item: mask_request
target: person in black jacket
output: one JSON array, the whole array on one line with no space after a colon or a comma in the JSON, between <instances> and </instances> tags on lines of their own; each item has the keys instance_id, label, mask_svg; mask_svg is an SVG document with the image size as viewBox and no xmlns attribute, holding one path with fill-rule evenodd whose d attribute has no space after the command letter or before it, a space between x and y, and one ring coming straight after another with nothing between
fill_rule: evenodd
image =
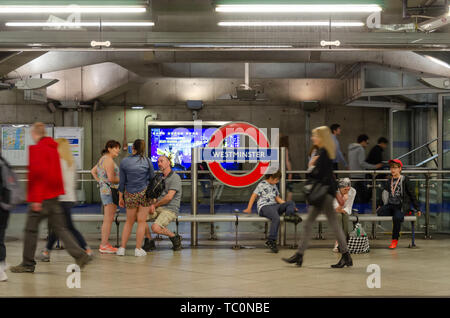
<instances>
[{"instance_id":1,"label":"person in black jacket","mask_svg":"<svg viewBox=\"0 0 450 318\"><path fill-rule=\"evenodd\" d=\"M403 222L405 213L409 212L412 203L414 209L412 210L416 212L419 217L421 214L419 204L413 192L413 189L408 177L401 174L402 166L402 162L397 159L389 160L391 175L385 183L383 193L385 196L386 204L381 207L377 210L377 215L382 216L392 216L393 220L392 242L389 248L394 250L397 246L400 234L401 224Z\"/></svg>"},{"instance_id":2,"label":"person in black jacket","mask_svg":"<svg viewBox=\"0 0 450 318\"><path fill-rule=\"evenodd\" d=\"M368 156L366 160L367 163L375 165L382 163L383 159L383 151L387 148L388 144L388 140L384 137L380 137L377 144L371 149Z\"/></svg>"},{"instance_id":3,"label":"person in black jacket","mask_svg":"<svg viewBox=\"0 0 450 318\"><path fill-rule=\"evenodd\" d=\"M6 274L6 252L5 239L6 231L10 214L10 211L0 207L0 282L7 281L8 278ZM4 189L3 180L1 172L1 167L0 170L0 190L2 195ZM0 155L0 159L2 162L2 164L6 164L6 162Z\"/></svg>"},{"instance_id":4,"label":"person in black jacket","mask_svg":"<svg viewBox=\"0 0 450 318\"><path fill-rule=\"evenodd\" d=\"M336 194L337 190L337 186L333 170L333 159L336 157L335 144L332 138L330 129L324 126L313 129L311 139L314 145L317 145L319 149L316 155L310 160L309 169L312 169L308 176L309 182L318 183L328 186L327 193L319 206L309 205L309 214L305 224L298 250L292 257L282 259L288 263L296 263L298 267L302 265L304 252L307 248L312 233L312 226L319 213L324 212L328 219L329 223L337 237L340 251L342 256L339 262L331 267L336 268L341 268L345 266L352 266L353 263L347 247L346 237L338 221L336 213L333 206L333 201L335 197L343 204L341 196Z\"/></svg>"}]
</instances>

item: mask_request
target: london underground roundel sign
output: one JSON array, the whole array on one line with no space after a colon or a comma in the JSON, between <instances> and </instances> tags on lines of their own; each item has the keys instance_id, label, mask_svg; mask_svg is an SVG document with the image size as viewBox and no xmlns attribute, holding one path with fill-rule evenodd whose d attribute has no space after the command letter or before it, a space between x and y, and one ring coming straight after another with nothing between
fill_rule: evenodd
<instances>
[{"instance_id":1,"label":"london underground roundel sign","mask_svg":"<svg viewBox=\"0 0 450 318\"><path fill-rule=\"evenodd\" d=\"M209 169L216 179L228 186L239 188L246 187L255 183L260 180L262 176L266 173L272 161L278 161L278 154L277 149L270 148L269 142L265 134L255 126L245 122L233 122L218 128L210 138L206 147L201 149L200 159L206 161ZM243 160L251 158L257 160L257 163L253 170L243 175L237 175L229 173L222 167L221 162L225 162L225 158L239 158ZM255 141L258 146L257 148L222 148L223 142L227 137L238 134L248 136Z\"/></svg>"}]
</instances>

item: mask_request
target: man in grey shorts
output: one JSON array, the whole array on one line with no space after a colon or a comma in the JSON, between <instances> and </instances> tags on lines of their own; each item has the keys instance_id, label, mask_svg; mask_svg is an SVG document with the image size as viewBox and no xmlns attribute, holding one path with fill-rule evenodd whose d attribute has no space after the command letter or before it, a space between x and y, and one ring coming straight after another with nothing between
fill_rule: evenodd
<instances>
[{"instance_id":1,"label":"man in grey shorts","mask_svg":"<svg viewBox=\"0 0 450 318\"><path fill-rule=\"evenodd\" d=\"M181 178L172 170L170 159L166 156L160 156L158 159L158 164L159 168L163 174L164 182L164 190L158 199L150 206L149 219L146 221L152 221L154 222L150 229L155 233L168 236L173 245L173 250L176 251L181 249L181 237L167 229L168 224L173 221L175 221L179 212L182 192Z\"/></svg>"}]
</instances>

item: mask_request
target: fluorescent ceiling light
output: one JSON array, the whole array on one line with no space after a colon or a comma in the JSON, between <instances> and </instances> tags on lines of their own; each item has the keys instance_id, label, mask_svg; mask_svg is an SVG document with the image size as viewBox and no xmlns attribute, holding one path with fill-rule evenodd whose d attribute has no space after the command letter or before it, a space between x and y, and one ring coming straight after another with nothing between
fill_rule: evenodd
<instances>
[{"instance_id":1,"label":"fluorescent ceiling light","mask_svg":"<svg viewBox=\"0 0 450 318\"><path fill-rule=\"evenodd\" d=\"M142 106L132 106L131 108L134 110L141 110L145 108Z\"/></svg>"},{"instance_id":2,"label":"fluorescent ceiling light","mask_svg":"<svg viewBox=\"0 0 450 318\"><path fill-rule=\"evenodd\" d=\"M194 48L292 48L292 45L244 45L214 44L182 44L178 45L174 45L175 47Z\"/></svg>"},{"instance_id":3,"label":"fluorescent ceiling light","mask_svg":"<svg viewBox=\"0 0 450 318\"><path fill-rule=\"evenodd\" d=\"M120 27L137 27L154 26L154 22L94 22L8 22L4 24L8 27L91 27L110 26L115 27L113 26Z\"/></svg>"},{"instance_id":4,"label":"fluorescent ceiling light","mask_svg":"<svg viewBox=\"0 0 450 318\"><path fill-rule=\"evenodd\" d=\"M70 6L16 6L14 5L10 6L4 5L0 7L0 13L18 13L22 14L31 13L141 13L146 12L146 7L142 6L78 6L74 5Z\"/></svg>"},{"instance_id":5,"label":"fluorescent ceiling light","mask_svg":"<svg viewBox=\"0 0 450 318\"><path fill-rule=\"evenodd\" d=\"M218 25L221 26L257 26L255 27L262 26L329 26L330 23L327 21L235 21L231 22L219 22ZM331 22L331 27L360 27L366 25L362 22Z\"/></svg>"},{"instance_id":6,"label":"fluorescent ceiling light","mask_svg":"<svg viewBox=\"0 0 450 318\"><path fill-rule=\"evenodd\" d=\"M352 12L360 12L365 13L382 11L382 8L378 5L373 4L361 5L333 5L329 4L329 5L324 4L322 5L219 5L215 8L217 12L234 12L257 13L290 13L295 12L320 13L327 12L336 13L343 12L347 13Z\"/></svg>"},{"instance_id":7,"label":"fluorescent ceiling light","mask_svg":"<svg viewBox=\"0 0 450 318\"><path fill-rule=\"evenodd\" d=\"M425 57L429 59L435 63L439 64L440 65L450 69L450 65L447 63L439 59L435 58L431 56L425 55Z\"/></svg>"}]
</instances>

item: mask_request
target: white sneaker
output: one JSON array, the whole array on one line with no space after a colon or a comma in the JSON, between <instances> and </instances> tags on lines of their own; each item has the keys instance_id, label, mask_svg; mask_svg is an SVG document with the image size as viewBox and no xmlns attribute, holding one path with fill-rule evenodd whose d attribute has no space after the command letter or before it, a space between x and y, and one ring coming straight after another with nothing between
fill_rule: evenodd
<instances>
[{"instance_id":1,"label":"white sneaker","mask_svg":"<svg viewBox=\"0 0 450 318\"><path fill-rule=\"evenodd\" d=\"M0 282L3 282L8 280L8 278L5 271L1 269L0 270Z\"/></svg>"},{"instance_id":2,"label":"white sneaker","mask_svg":"<svg viewBox=\"0 0 450 318\"><path fill-rule=\"evenodd\" d=\"M142 248L138 249L137 247L135 250L135 256L137 257L146 256L147 254Z\"/></svg>"},{"instance_id":3,"label":"white sneaker","mask_svg":"<svg viewBox=\"0 0 450 318\"><path fill-rule=\"evenodd\" d=\"M121 256L125 256L125 248L121 247L119 247L116 253L116 255Z\"/></svg>"}]
</instances>

